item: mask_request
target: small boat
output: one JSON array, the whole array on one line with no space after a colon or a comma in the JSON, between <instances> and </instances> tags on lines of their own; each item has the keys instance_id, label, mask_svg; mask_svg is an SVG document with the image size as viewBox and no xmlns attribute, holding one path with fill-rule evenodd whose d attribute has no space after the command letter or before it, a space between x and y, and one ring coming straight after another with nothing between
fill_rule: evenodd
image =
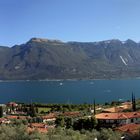
<instances>
[{"instance_id":1,"label":"small boat","mask_svg":"<svg viewBox=\"0 0 140 140\"><path fill-rule=\"evenodd\" d=\"M64 83L60 83L58 84L62 86L63 84Z\"/></svg>"},{"instance_id":2,"label":"small boat","mask_svg":"<svg viewBox=\"0 0 140 140\"><path fill-rule=\"evenodd\" d=\"M119 101L123 101L124 100L120 98Z\"/></svg>"},{"instance_id":3,"label":"small boat","mask_svg":"<svg viewBox=\"0 0 140 140\"><path fill-rule=\"evenodd\" d=\"M90 84L94 84L94 82L90 82Z\"/></svg>"},{"instance_id":4,"label":"small boat","mask_svg":"<svg viewBox=\"0 0 140 140\"><path fill-rule=\"evenodd\" d=\"M109 88L108 90L104 90L104 92L109 93L111 93L111 90Z\"/></svg>"}]
</instances>

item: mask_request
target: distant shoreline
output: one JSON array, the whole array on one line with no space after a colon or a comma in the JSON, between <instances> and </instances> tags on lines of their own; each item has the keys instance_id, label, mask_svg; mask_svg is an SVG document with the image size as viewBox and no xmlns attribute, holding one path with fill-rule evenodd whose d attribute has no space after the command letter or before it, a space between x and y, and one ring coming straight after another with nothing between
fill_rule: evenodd
<instances>
[{"instance_id":1,"label":"distant shoreline","mask_svg":"<svg viewBox=\"0 0 140 140\"><path fill-rule=\"evenodd\" d=\"M30 79L26 80L0 80L0 82L34 82L32 81L38 82L36 81L40 82L44 82L47 81L45 82L49 81L47 82L52 81L57 82L61 81L59 82L66 81L88 81L101 80L129 80L140 79L140 77L134 77L132 78L117 78L103 79L83 79L85 78L81 79L46 79L42 80L44 79L36 80L28 80Z\"/></svg>"}]
</instances>

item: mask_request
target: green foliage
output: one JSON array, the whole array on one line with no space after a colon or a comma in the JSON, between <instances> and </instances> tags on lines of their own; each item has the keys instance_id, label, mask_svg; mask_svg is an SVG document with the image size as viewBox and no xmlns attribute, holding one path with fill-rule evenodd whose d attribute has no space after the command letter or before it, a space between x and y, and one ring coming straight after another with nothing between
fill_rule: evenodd
<instances>
[{"instance_id":1,"label":"green foliage","mask_svg":"<svg viewBox=\"0 0 140 140\"><path fill-rule=\"evenodd\" d=\"M48 138L49 136L49 140L94 140L96 138L99 140L121 140L121 138L120 134L112 131L113 130L107 129L103 129L100 131L98 131L94 129L91 131L82 130L81 132L79 131L75 131L71 129L63 129L59 127L55 129L50 131L49 132L47 135Z\"/></svg>"},{"instance_id":2,"label":"green foliage","mask_svg":"<svg viewBox=\"0 0 140 140\"><path fill-rule=\"evenodd\" d=\"M110 129L103 129L100 131L98 131L94 129L91 131L81 130L81 132L79 131L75 131L72 129L66 129L59 127L55 129L49 129L48 133L44 133L44 134L37 132L39 131L35 131L31 133L29 133L27 132L27 128L22 124L18 125L0 125L0 140L95 140L93 139L98 138L98 140L121 140L120 135L119 133L115 132ZM137 140L136 138L135 140Z\"/></svg>"},{"instance_id":3,"label":"green foliage","mask_svg":"<svg viewBox=\"0 0 140 140\"><path fill-rule=\"evenodd\" d=\"M111 104L111 106L116 106L121 105L121 102L119 101L112 101Z\"/></svg>"},{"instance_id":4,"label":"green foliage","mask_svg":"<svg viewBox=\"0 0 140 140\"><path fill-rule=\"evenodd\" d=\"M96 119L94 117L90 118L83 118L75 119L71 117L58 116L55 122L55 123L57 127L63 127L69 129L69 128L73 128L75 130L80 130L84 129L87 130L91 130L95 128L96 128L96 127L98 123Z\"/></svg>"},{"instance_id":5,"label":"green foliage","mask_svg":"<svg viewBox=\"0 0 140 140\"><path fill-rule=\"evenodd\" d=\"M24 125L16 126L11 126L1 125L0 128L0 140L29 140L28 133L27 134L26 129Z\"/></svg>"},{"instance_id":6,"label":"green foliage","mask_svg":"<svg viewBox=\"0 0 140 140\"><path fill-rule=\"evenodd\" d=\"M74 121L73 118L69 117L66 117L65 120L65 124L67 129L74 127L73 126Z\"/></svg>"},{"instance_id":7,"label":"green foliage","mask_svg":"<svg viewBox=\"0 0 140 140\"><path fill-rule=\"evenodd\" d=\"M99 136L99 139L104 140L121 140L121 135L118 133L111 130L113 129L102 129Z\"/></svg>"},{"instance_id":8,"label":"green foliage","mask_svg":"<svg viewBox=\"0 0 140 140\"><path fill-rule=\"evenodd\" d=\"M60 126L60 127L64 127L65 125L65 121L63 116L59 116L61 117L57 117L55 123L57 127Z\"/></svg>"},{"instance_id":9,"label":"green foliage","mask_svg":"<svg viewBox=\"0 0 140 140\"><path fill-rule=\"evenodd\" d=\"M89 111L89 108L94 105L90 104L85 104L87 103L83 104L43 104L37 103L35 104L34 105L36 109L36 113L38 109L38 113L40 114L43 114L51 112L57 112L55 111L59 112L63 112L76 111L84 112L86 115ZM31 105L26 105L26 110L28 110L28 115L32 114L31 113Z\"/></svg>"},{"instance_id":10,"label":"green foliage","mask_svg":"<svg viewBox=\"0 0 140 140\"><path fill-rule=\"evenodd\" d=\"M0 106L0 118L3 117L3 108L4 107Z\"/></svg>"},{"instance_id":11,"label":"green foliage","mask_svg":"<svg viewBox=\"0 0 140 140\"><path fill-rule=\"evenodd\" d=\"M81 118L83 119L79 119L74 122L73 127L75 130L80 130L85 129L86 130L90 130L94 129L97 125L97 120L94 118Z\"/></svg>"},{"instance_id":12,"label":"green foliage","mask_svg":"<svg viewBox=\"0 0 140 140\"><path fill-rule=\"evenodd\" d=\"M48 112L52 109L51 108L45 107L37 107L38 109L38 113L41 114L39 113L43 114Z\"/></svg>"},{"instance_id":13,"label":"green foliage","mask_svg":"<svg viewBox=\"0 0 140 140\"><path fill-rule=\"evenodd\" d=\"M30 123L39 123L43 122L43 119L40 117L31 117L33 118L29 118L28 121Z\"/></svg>"},{"instance_id":14,"label":"green foliage","mask_svg":"<svg viewBox=\"0 0 140 140\"><path fill-rule=\"evenodd\" d=\"M91 121L92 128L96 128L97 124L98 126L98 121L94 116L93 118L92 116Z\"/></svg>"},{"instance_id":15,"label":"green foliage","mask_svg":"<svg viewBox=\"0 0 140 140\"><path fill-rule=\"evenodd\" d=\"M31 104L28 109L27 114L28 115L32 117L36 117L37 116L38 108L33 104Z\"/></svg>"}]
</instances>

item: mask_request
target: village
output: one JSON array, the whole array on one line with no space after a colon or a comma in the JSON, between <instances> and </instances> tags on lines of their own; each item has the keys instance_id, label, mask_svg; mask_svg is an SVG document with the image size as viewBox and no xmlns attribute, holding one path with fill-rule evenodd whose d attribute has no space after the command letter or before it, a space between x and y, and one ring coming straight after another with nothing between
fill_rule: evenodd
<instances>
[{"instance_id":1,"label":"village","mask_svg":"<svg viewBox=\"0 0 140 140\"><path fill-rule=\"evenodd\" d=\"M32 133L33 131L37 131L41 133L47 133L50 129L54 129L57 127L62 127L66 129L68 128L72 128L75 130L80 130L84 129L88 130L95 129L99 130L101 128L110 128L114 131L116 131L122 134L122 136L131 135L133 135L139 133L140 127L140 117L139 104L139 100L135 100L135 97L132 93L132 101L120 102L112 102L112 104L101 105L93 103L91 106L91 104L73 105L67 104L69 105L63 104L39 104L35 103L27 104L12 102L10 102L6 104L1 104L0 107L0 124L4 124L6 125L22 123L26 126L27 130L28 133Z\"/></svg>"}]
</instances>

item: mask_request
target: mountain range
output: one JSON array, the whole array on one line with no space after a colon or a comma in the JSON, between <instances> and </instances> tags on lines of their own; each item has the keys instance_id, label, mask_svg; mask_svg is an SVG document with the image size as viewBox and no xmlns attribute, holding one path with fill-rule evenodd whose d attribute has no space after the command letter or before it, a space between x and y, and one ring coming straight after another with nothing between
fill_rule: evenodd
<instances>
[{"instance_id":1,"label":"mountain range","mask_svg":"<svg viewBox=\"0 0 140 140\"><path fill-rule=\"evenodd\" d=\"M54 40L38 38L33 38L24 44L18 45L11 47L0 46L0 80L35 80L58 79L102 79L125 78L131 78L140 77L140 43L136 43L135 41L129 39L125 41L121 41L116 39L94 42L63 42L58 40Z\"/></svg>"}]
</instances>

